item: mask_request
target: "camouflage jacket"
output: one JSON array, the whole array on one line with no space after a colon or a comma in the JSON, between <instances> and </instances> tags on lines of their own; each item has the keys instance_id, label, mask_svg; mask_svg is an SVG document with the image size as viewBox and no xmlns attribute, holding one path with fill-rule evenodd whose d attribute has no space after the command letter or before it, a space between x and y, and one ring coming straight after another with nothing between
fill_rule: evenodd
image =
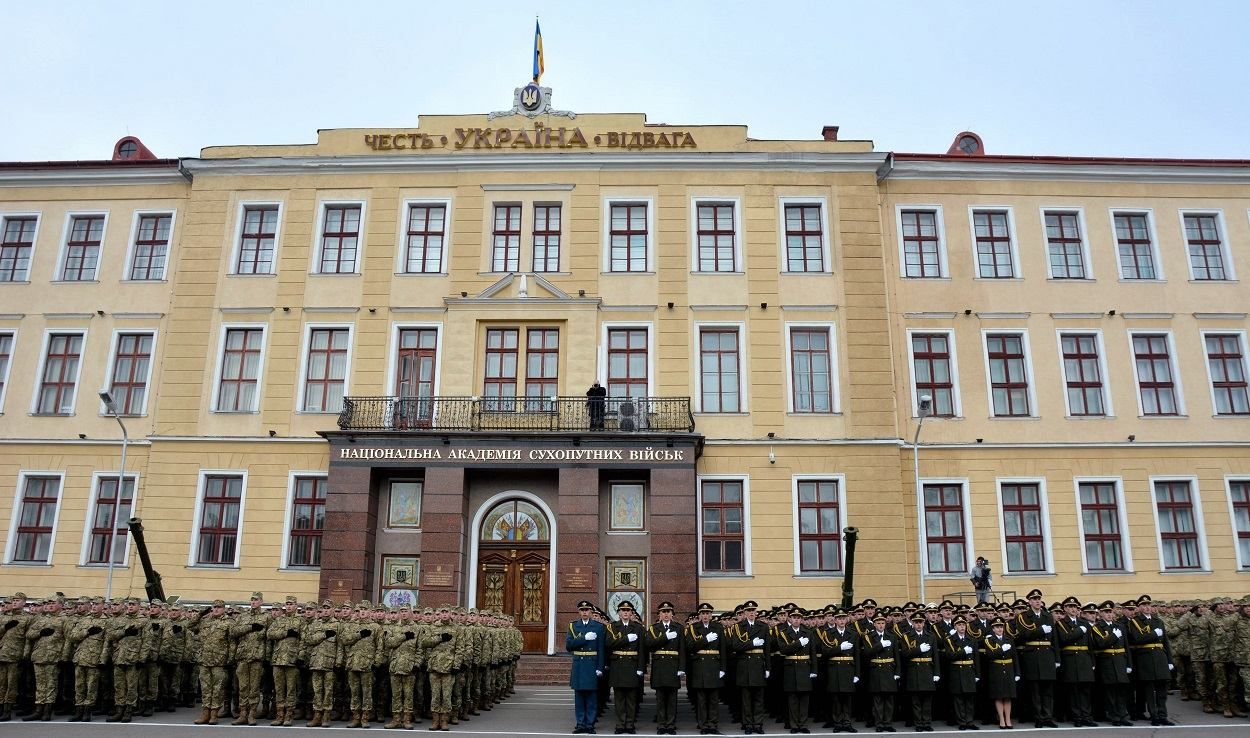
<instances>
[{"instance_id":1,"label":"camouflage jacket","mask_svg":"<svg viewBox=\"0 0 1250 738\"><path fill-rule=\"evenodd\" d=\"M310 669L321 671L329 671L341 665L338 635L341 624L335 619L318 618L310 622L303 632L301 651L305 654Z\"/></svg>"},{"instance_id":2,"label":"camouflage jacket","mask_svg":"<svg viewBox=\"0 0 1250 738\"><path fill-rule=\"evenodd\" d=\"M371 621L352 620L341 623L339 631L339 638L345 649L345 667L351 671L369 671L373 669L376 656L377 642L374 635L381 626Z\"/></svg>"},{"instance_id":3,"label":"camouflage jacket","mask_svg":"<svg viewBox=\"0 0 1250 738\"><path fill-rule=\"evenodd\" d=\"M144 619L126 614L110 617L107 633L109 640L112 644L112 662L116 665L132 665L142 663L142 647Z\"/></svg>"},{"instance_id":4,"label":"camouflage jacket","mask_svg":"<svg viewBox=\"0 0 1250 738\"><path fill-rule=\"evenodd\" d=\"M187 640L187 620L181 619L167 621L163 630L158 661L174 664L182 662L185 656Z\"/></svg>"},{"instance_id":5,"label":"camouflage jacket","mask_svg":"<svg viewBox=\"0 0 1250 738\"><path fill-rule=\"evenodd\" d=\"M428 627L430 641L435 644L431 646L427 658L428 669L431 673L444 674L452 673L460 668L459 655L461 647L458 643L459 637L459 630L456 626L444 623L436 623Z\"/></svg>"},{"instance_id":6,"label":"camouflage jacket","mask_svg":"<svg viewBox=\"0 0 1250 738\"><path fill-rule=\"evenodd\" d=\"M57 663L61 660L65 645L67 620L59 615L42 614L36 617L30 622L26 632L26 638L31 648L30 659L33 664L44 664Z\"/></svg>"},{"instance_id":7,"label":"camouflage jacket","mask_svg":"<svg viewBox=\"0 0 1250 738\"><path fill-rule=\"evenodd\" d=\"M222 667L227 665L230 657L229 648L230 644L229 631L232 624L230 618L226 616L217 617L211 616L206 616L200 621L199 632L200 647L198 651L198 663L203 667Z\"/></svg>"},{"instance_id":8,"label":"camouflage jacket","mask_svg":"<svg viewBox=\"0 0 1250 738\"><path fill-rule=\"evenodd\" d=\"M269 618L266 612L260 609L255 612L248 610L231 622L230 635L235 645L235 658L237 662L264 661L266 641L266 630L269 625Z\"/></svg>"},{"instance_id":9,"label":"camouflage jacket","mask_svg":"<svg viewBox=\"0 0 1250 738\"><path fill-rule=\"evenodd\" d=\"M270 661L273 666L299 666L302 636L307 620L296 615L284 615L273 619L270 623L266 633L268 640L273 643L273 650Z\"/></svg>"},{"instance_id":10,"label":"camouflage jacket","mask_svg":"<svg viewBox=\"0 0 1250 738\"><path fill-rule=\"evenodd\" d=\"M102 666L106 661L108 644L106 629L108 622L105 616L93 615L79 618L75 624L67 640L73 644L73 663L80 666L93 667Z\"/></svg>"},{"instance_id":11,"label":"camouflage jacket","mask_svg":"<svg viewBox=\"0 0 1250 738\"><path fill-rule=\"evenodd\" d=\"M1234 632L1239 618L1236 614L1219 614L1214 617L1209 627L1211 650L1211 661L1218 663L1233 663L1235 658Z\"/></svg>"}]
</instances>

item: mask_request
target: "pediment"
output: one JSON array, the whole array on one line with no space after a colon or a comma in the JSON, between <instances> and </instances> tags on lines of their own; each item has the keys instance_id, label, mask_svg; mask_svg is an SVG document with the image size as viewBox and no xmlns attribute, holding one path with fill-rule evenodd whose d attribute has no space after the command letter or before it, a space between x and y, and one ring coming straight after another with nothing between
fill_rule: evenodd
<instances>
[{"instance_id":1,"label":"pediment","mask_svg":"<svg viewBox=\"0 0 1250 738\"><path fill-rule=\"evenodd\" d=\"M510 273L502 277L477 295L476 299L545 299L566 300L573 299L568 294L542 276L532 273Z\"/></svg>"}]
</instances>

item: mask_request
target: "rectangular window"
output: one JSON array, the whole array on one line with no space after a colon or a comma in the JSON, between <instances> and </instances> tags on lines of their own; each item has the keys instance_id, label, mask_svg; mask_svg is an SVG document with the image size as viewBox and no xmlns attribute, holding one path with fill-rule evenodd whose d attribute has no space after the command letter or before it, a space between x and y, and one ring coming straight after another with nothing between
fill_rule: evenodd
<instances>
[{"instance_id":1,"label":"rectangular window","mask_svg":"<svg viewBox=\"0 0 1250 738\"><path fill-rule=\"evenodd\" d=\"M702 401L700 411L711 413L740 411L739 378L739 338L737 328L720 328L716 329L702 328L699 333L700 347L700 366Z\"/></svg>"},{"instance_id":2,"label":"rectangular window","mask_svg":"<svg viewBox=\"0 0 1250 738\"><path fill-rule=\"evenodd\" d=\"M83 341L83 334L54 334L49 335L48 346L41 378L36 414L45 415L67 415L73 413L77 381Z\"/></svg>"},{"instance_id":3,"label":"rectangular window","mask_svg":"<svg viewBox=\"0 0 1250 738\"><path fill-rule=\"evenodd\" d=\"M519 254L521 205L496 205L494 209L494 223L492 233L493 238L491 272L519 272Z\"/></svg>"},{"instance_id":4,"label":"rectangular window","mask_svg":"<svg viewBox=\"0 0 1250 738\"><path fill-rule=\"evenodd\" d=\"M1121 278L1127 280L1156 279L1157 275L1154 258L1153 247L1147 214L1141 213L1123 213L1114 215L1114 225L1121 271Z\"/></svg>"},{"instance_id":5,"label":"rectangular window","mask_svg":"<svg viewBox=\"0 0 1250 738\"><path fill-rule=\"evenodd\" d=\"M1001 487L1003 518L1007 560L1007 570L1013 573L1022 572L1046 572L1046 564L1040 486L1035 483L1004 483Z\"/></svg>"},{"instance_id":6,"label":"rectangular window","mask_svg":"<svg viewBox=\"0 0 1250 738\"><path fill-rule=\"evenodd\" d=\"M609 255L611 272L644 272L648 270L647 255L647 243L648 235L647 212L648 205L644 203L611 203L610 208Z\"/></svg>"},{"instance_id":7,"label":"rectangular window","mask_svg":"<svg viewBox=\"0 0 1250 738\"><path fill-rule=\"evenodd\" d=\"M1028 376L1023 346L1024 340L1022 334L987 334L986 339L990 377L993 412L995 417L1026 417L1030 415L1030 406L1028 394Z\"/></svg>"},{"instance_id":8,"label":"rectangular window","mask_svg":"<svg viewBox=\"0 0 1250 738\"><path fill-rule=\"evenodd\" d=\"M1210 214L1184 215L1184 228L1193 279L1197 281L1215 281L1227 279L1223 252L1223 248L1217 216Z\"/></svg>"},{"instance_id":9,"label":"rectangular window","mask_svg":"<svg viewBox=\"0 0 1250 738\"><path fill-rule=\"evenodd\" d=\"M1119 505L1115 484L1111 482L1084 482L1079 484L1083 540L1088 571L1122 571L1126 568L1123 553L1123 540L1120 526Z\"/></svg>"},{"instance_id":10,"label":"rectangular window","mask_svg":"<svg viewBox=\"0 0 1250 738\"><path fill-rule=\"evenodd\" d=\"M348 367L347 362L351 331L345 328L317 328L310 331L308 354L306 358L306 373L302 412L329 412L336 413L341 410Z\"/></svg>"},{"instance_id":11,"label":"rectangular window","mask_svg":"<svg viewBox=\"0 0 1250 738\"><path fill-rule=\"evenodd\" d=\"M786 271L815 273L824 272L823 254L824 250L823 237L823 222L820 204L787 204L784 209L786 256Z\"/></svg>"},{"instance_id":12,"label":"rectangular window","mask_svg":"<svg viewBox=\"0 0 1250 738\"><path fill-rule=\"evenodd\" d=\"M978 277L983 278L1011 278L1015 276L1012 254L1011 237L1007 211L973 211L973 222L978 264Z\"/></svg>"},{"instance_id":13,"label":"rectangular window","mask_svg":"<svg viewBox=\"0 0 1250 738\"><path fill-rule=\"evenodd\" d=\"M58 477L31 476L26 477L19 506L12 562L49 563L61 483Z\"/></svg>"},{"instance_id":14,"label":"rectangular window","mask_svg":"<svg viewBox=\"0 0 1250 738\"><path fill-rule=\"evenodd\" d=\"M937 278L942 276L941 252L937 222L937 212L932 210L904 210L900 213L903 240L905 276L909 278Z\"/></svg>"},{"instance_id":15,"label":"rectangular window","mask_svg":"<svg viewBox=\"0 0 1250 738\"><path fill-rule=\"evenodd\" d=\"M139 218L132 250L132 260L129 272L129 280L159 280L164 279L173 218L172 214L141 214Z\"/></svg>"},{"instance_id":16,"label":"rectangular window","mask_svg":"<svg viewBox=\"0 0 1250 738\"><path fill-rule=\"evenodd\" d=\"M1064 369L1067 398L1070 416L1099 417L1106 415L1103 399L1104 393L1097 337L1095 334L1067 334L1061 336L1062 357Z\"/></svg>"},{"instance_id":17,"label":"rectangular window","mask_svg":"<svg viewBox=\"0 0 1250 738\"><path fill-rule=\"evenodd\" d=\"M147 396L147 383L149 378L154 336L150 333L124 333L118 335L109 391L115 403L118 413L122 415L138 415L143 412Z\"/></svg>"},{"instance_id":18,"label":"rectangular window","mask_svg":"<svg viewBox=\"0 0 1250 738\"><path fill-rule=\"evenodd\" d=\"M1162 562L1164 570L1200 569L1202 565L1191 482L1187 481L1155 481L1154 494L1163 557Z\"/></svg>"},{"instance_id":19,"label":"rectangular window","mask_svg":"<svg viewBox=\"0 0 1250 738\"><path fill-rule=\"evenodd\" d=\"M797 413L828 413L833 411L832 394L832 361L830 347L830 332L828 328L792 328L790 332L790 342L793 397L793 411Z\"/></svg>"},{"instance_id":20,"label":"rectangular window","mask_svg":"<svg viewBox=\"0 0 1250 738\"><path fill-rule=\"evenodd\" d=\"M1233 516L1233 524L1240 565L1243 569L1250 568L1250 480L1230 480L1229 485Z\"/></svg>"},{"instance_id":21,"label":"rectangular window","mask_svg":"<svg viewBox=\"0 0 1250 738\"><path fill-rule=\"evenodd\" d=\"M5 389L6 389L14 342L14 333L0 333L0 402L5 396ZM4 410L1 404L0 406L0 411Z\"/></svg>"},{"instance_id":22,"label":"rectangular window","mask_svg":"<svg viewBox=\"0 0 1250 738\"><path fill-rule=\"evenodd\" d=\"M243 481L242 476L209 475L204 478L204 494L201 507L195 563L201 565L235 565Z\"/></svg>"},{"instance_id":23,"label":"rectangular window","mask_svg":"<svg viewBox=\"0 0 1250 738\"><path fill-rule=\"evenodd\" d=\"M66 243L64 261L60 278L65 281L95 281L104 227L105 217L101 215L89 215L87 216L73 216L71 220L68 239Z\"/></svg>"},{"instance_id":24,"label":"rectangular window","mask_svg":"<svg viewBox=\"0 0 1250 738\"><path fill-rule=\"evenodd\" d=\"M328 274L350 274L355 272L361 224L361 215L362 207L358 205L325 205L321 242L321 253L319 273Z\"/></svg>"},{"instance_id":25,"label":"rectangular window","mask_svg":"<svg viewBox=\"0 0 1250 738\"><path fill-rule=\"evenodd\" d=\"M119 491L118 476L98 478L86 564L107 564L111 550L113 563L120 566L124 563L128 546L128 522L131 515L135 483L135 479L128 476Z\"/></svg>"},{"instance_id":26,"label":"rectangular window","mask_svg":"<svg viewBox=\"0 0 1250 738\"><path fill-rule=\"evenodd\" d=\"M431 400L434 396L437 367L437 354L438 332L433 328L404 328L399 331L395 390L399 399L396 404L394 424L397 429L430 427L435 408Z\"/></svg>"},{"instance_id":27,"label":"rectangular window","mask_svg":"<svg viewBox=\"0 0 1250 738\"><path fill-rule=\"evenodd\" d=\"M925 524L929 574L966 573L968 569L966 558L966 537L964 528L962 487L957 484L925 484L924 489Z\"/></svg>"},{"instance_id":28,"label":"rectangular window","mask_svg":"<svg viewBox=\"0 0 1250 738\"><path fill-rule=\"evenodd\" d=\"M408 205L408 217L405 236L405 250L404 273L440 273L442 269L445 236L446 206L441 204L430 204L418 203Z\"/></svg>"},{"instance_id":29,"label":"rectangular window","mask_svg":"<svg viewBox=\"0 0 1250 738\"><path fill-rule=\"evenodd\" d=\"M275 205L246 206L243 213L237 262L235 272L239 274L273 274L273 263L278 224L279 208Z\"/></svg>"},{"instance_id":30,"label":"rectangular window","mask_svg":"<svg viewBox=\"0 0 1250 738\"><path fill-rule=\"evenodd\" d=\"M608 330L607 383L606 389L608 397L627 397L633 399L646 397L648 393L648 331L644 328L616 328Z\"/></svg>"},{"instance_id":31,"label":"rectangular window","mask_svg":"<svg viewBox=\"0 0 1250 738\"><path fill-rule=\"evenodd\" d=\"M735 230L734 207L733 203L697 203L697 214L696 239L697 247L697 272L732 272L736 270L735 255Z\"/></svg>"},{"instance_id":32,"label":"rectangular window","mask_svg":"<svg viewBox=\"0 0 1250 738\"><path fill-rule=\"evenodd\" d=\"M916 403L919 408L921 397L928 395L932 401L932 415L939 417L955 417L954 392L954 383L948 334L912 334L911 342L916 390Z\"/></svg>"},{"instance_id":33,"label":"rectangular window","mask_svg":"<svg viewBox=\"0 0 1250 738\"><path fill-rule=\"evenodd\" d=\"M2 234L0 242L0 282L27 281L29 274L29 268L38 218L31 217L5 217L2 222Z\"/></svg>"},{"instance_id":34,"label":"rectangular window","mask_svg":"<svg viewBox=\"0 0 1250 738\"><path fill-rule=\"evenodd\" d=\"M703 480L701 486L703 565L703 572L745 572L744 496L743 483L737 480L716 481Z\"/></svg>"},{"instance_id":35,"label":"rectangular window","mask_svg":"<svg viewBox=\"0 0 1250 738\"><path fill-rule=\"evenodd\" d=\"M807 573L836 573L842 570L839 481L835 480L803 480L798 482L798 511L800 571Z\"/></svg>"},{"instance_id":36,"label":"rectangular window","mask_svg":"<svg viewBox=\"0 0 1250 738\"><path fill-rule=\"evenodd\" d=\"M483 408L489 411L510 411L514 408L512 400L517 394L518 329L489 329L486 336L485 379L483 397L488 399Z\"/></svg>"},{"instance_id":37,"label":"rectangular window","mask_svg":"<svg viewBox=\"0 0 1250 738\"><path fill-rule=\"evenodd\" d=\"M529 398L526 404L527 411L541 411L550 412L556 410L550 398L554 398L558 392L559 330L553 328L527 329L525 397Z\"/></svg>"},{"instance_id":38,"label":"rectangular window","mask_svg":"<svg viewBox=\"0 0 1250 738\"><path fill-rule=\"evenodd\" d=\"M1051 279L1083 279L1087 278L1079 215L1075 212L1045 212L1044 217Z\"/></svg>"},{"instance_id":39,"label":"rectangular window","mask_svg":"<svg viewBox=\"0 0 1250 738\"><path fill-rule=\"evenodd\" d=\"M1246 369L1241 338L1240 334L1206 334L1205 342L1216 415L1250 415L1250 398L1248 394Z\"/></svg>"},{"instance_id":40,"label":"rectangular window","mask_svg":"<svg viewBox=\"0 0 1250 738\"><path fill-rule=\"evenodd\" d=\"M1143 416L1175 416L1179 414L1179 410L1167 336L1163 334L1140 334L1132 337L1136 371Z\"/></svg>"},{"instance_id":41,"label":"rectangular window","mask_svg":"<svg viewBox=\"0 0 1250 738\"><path fill-rule=\"evenodd\" d=\"M533 243L532 263L534 272L560 272L560 252L562 207L556 203L552 205L535 205L534 210Z\"/></svg>"},{"instance_id":42,"label":"rectangular window","mask_svg":"<svg viewBox=\"0 0 1250 738\"><path fill-rule=\"evenodd\" d=\"M287 567L316 567L320 566L322 537L325 524L325 506L328 481L326 477L299 476L294 479L294 490L292 502L291 523L289 534Z\"/></svg>"},{"instance_id":43,"label":"rectangular window","mask_svg":"<svg viewBox=\"0 0 1250 738\"><path fill-rule=\"evenodd\" d=\"M257 393L264 333L260 328L234 328L226 330L218 391L217 412L251 412L256 409Z\"/></svg>"}]
</instances>

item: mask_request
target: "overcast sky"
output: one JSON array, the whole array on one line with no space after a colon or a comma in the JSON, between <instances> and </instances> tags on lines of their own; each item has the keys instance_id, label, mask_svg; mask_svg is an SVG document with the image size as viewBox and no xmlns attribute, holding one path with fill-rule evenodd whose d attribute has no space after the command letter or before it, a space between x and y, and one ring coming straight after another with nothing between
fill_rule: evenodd
<instances>
[{"instance_id":1,"label":"overcast sky","mask_svg":"<svg viewBox=\"0 0 1250 738\"><path fill-rule=\"evenodd\" d=\"M482 113L511 107L512 89L529 80L534 14L541 14L548 85L556 108L580 112L643 112L650 122L746 124L755 138L818 138L823 124L841 125L842 138L873 139L878 150L944 152L961 129L981 133L988 153L1129 156L1250 158L1250 2L947 2L626 1L615 2L280 2L273 0L193 2L43 2L6 3L0 47L0 160L107 159L117 138L133 133L159 156L193 156L209 145L312 142L318 128L414 126L420 113Z\"/></svg>"}]
</instances>

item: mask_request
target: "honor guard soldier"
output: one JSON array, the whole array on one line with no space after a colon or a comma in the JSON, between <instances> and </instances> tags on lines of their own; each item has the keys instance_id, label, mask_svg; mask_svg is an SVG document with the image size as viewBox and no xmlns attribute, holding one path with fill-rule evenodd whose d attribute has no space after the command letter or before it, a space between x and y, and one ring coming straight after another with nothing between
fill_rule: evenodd
<instances>
[{"instance_id":1,"label":"honor guard soldier","mask_svg":"<svg viewBox=\"0 0 1250 738\"><path fill-rule=\"evenodd\" d=\"M817 659L816 638L813 632L801 624L802 611L789 604L788 621L785 625L779 625L775 635L777 648L781 656L781 687L786 697L786 714L791 733L811 733L807 726L810 697L814 681L817 676Z\"/></svg>"},{"instance_id":2,"label":"honor guard soldier","mask_svg":"<svg viewBox=\"0 0 1250 738\"><path fill-rule=\"evenodd\" d=\"M901 637L901 656L904 678L901 684L910 697L912 705L912 719L916 732L931 732L933 696L940 678L939 646L941 641L929 626L927 616L917 611L911 615L911 630L904 632Z\"/></svg>"},{"instance_id":3,"label":"honor guard soldier","mask_svg":"<svg viewBox=\"0 0 1250 738\"><path fill-rule=\"evenodd\" d=\"M817 633L824 662L825 690L830 697L829 720L822 726L838 732L857 732L851 721L852 700L860 679L859 674L861 670L860 658L862 638L849 624L850 614L844 609L838 608L833 611L833 625L825 627Z\"/></svg>"},{"instance_id":4,"label":"honor guard soldier","mask_svg":"<svg viewBox=\"0 0 1250 738\"><path fill-rule=\"evenodd\" d=\"M1055 640L1053 615L1043 607L1042 592L1033 588L1026 597L1027 608L1016 617L1016 632L1020 641L1019 658L1022 681L1029 695L1036 727L1058 727L1053 717L1054 686L1059 660Z\"/></svg>"},{"instance_id":5,"label":"honor guard soldier","mask_svg":"<svg viewBox=\"0 0 1250 738\"><path fill-rule=\"evenodd\" d=\"M650 656L650 684L656 694L656 712L657 734L676 735L676 714L677 694L684 674L685 648L680 626L672 620L674 607L671 602L663 601L657 608L658 620L648 630L646 636L646 648Z\"/></svg>"},{"instance_id":6,"label":"honor guard soldier","mask_svg":"<svg viewBox=\"0 0 1250 738\"><path fill-rule=\"evenodd\" d=\"M994 701L999 727L1005 729L1012 729L1012 702L1017 695L1016 684L1021 679L1017 652L1008 633L1007 622L1001 617L996 617L991 623L990 634L982 641L983 661L982 676L987 697Z\"/></svg>"},{"instance_id":7,"label":"honor guard soldier","mask_svg":"<svg viewBox=\"0 0 1250 738\"><path fill-rule=\"evenodd\" d=\"M608 624L606 630L609 685L613 688L613 699L617 720L615 734L635 734L635 723L645 667L645 644L646 628L633 619L634 606L626 599L617 606L618 623Z\"/></svg>"},{"instance_id":8,"label":"honor guard soldier","mask_svg":"<svg viewBox=\"0 0 1250 738\"><path fill-rule=\"evenodd\" d=\"M1128 726L1133 724L1128 719L1127 698L1132 672L1131 658L1127 648L1127 635L1115 619L1115 604L1108 599L1099 605L1099 617L1092 629L1096 679L1101 689L1107 719L1115 726Z\"/></svg>"},{"instance_id":9,"label":"honor guard soldier","mask_svg":"<svg viewBox=\"0 0 1250 738\"><path fill-rule=\"evenodd\" d=\"M895 698L900 678L899 646L897 636L886 628L888 618L884 612L879 612L872 620L873 629L866 635L863 654L866 661L866 676L868 692L872 695L872 721L877 732L896 732L892 724Z\"/></svg>"},{"instance_id":10,"label":"honor guard soldier","mask_svg":"<svg viewBox=\"0 0 1250 738\"><path fill-rule=\"evenodd\" d=\"M602 676L605 665L604 650L606 632L603 625L591 617L594 607L590 601L582 600L577 603L579 618L569 624L566 636L566 651L572 653L573 659L570 675L570 686L574 691L576 724L573 733L594 733L598 714L598 679Z\"/></svg>"},{"instance_id":11,"label":"honor guard soldier","mask_svg":"<svg viewBox=\"0 0 1250 738\"><path fill-rule=\"evenodd\" d=\"M952 634L944 639L943 660L945 667L945 677L946 691L950 695L955 721L960 730L975 730L979 729L975 722L975 699L978 692L979 672L977 640L969 633L967 618L963 615L956 615L952 621L954 629Z\"/></svg>"},{"instance_id":12,"label":"honor guard soldier","mask_svg":"<svg viewBox=\"0 0 1250 738\"><path fill-rule=\"evenodd\" d=\"M1078 599L1070 596L1063 601L1064 616L1055 620L1056 640L1060 650L1060 667L1057 679L1063 687L1065 700L1075 727L1091 727L1095 725L1092 719L1091 691L1094 679L1093 657L1090 651L1092 640L1089 626L1081 615L1082 607ZM1096 607L1091 604L1088 611L1096 613Z\"/></svg>"},{"instance_id":13,"label":"honor guard soldier","mask_svg":"<svg viewBox=\"0 0 1250 738\"><path fill-rule=\"evenodd\" d=\"M1171 674L1174 669L1168 636L1162 620L1155 614L1152 600L1149 595L1143 595L1137 599L1137 614L1128 620L1127 636L1131 648L1134 671L1133 676L1143 694L1146 709L1154 726L1165 726L1176 725L1168 716L1166 701Z\"/></svg>"},{"instance_id":14,"label":"honor guard soldier","mask_svg":"<svg viewBox=\"0 0 1250 738\"><path fill-rule=\"evenodd\" d=\"M744 734L763 734L764 702L764 690L770 674L771 641L769 625L757 617L758 605L755 601L749 600L743 604L743 619L735 626L732 647L735 654L735 682L741 693L741 718Z\"/></svg>"},{"instance_id":15,"label":"honor guard soldier","mask_svg":"<svg viewBox=\"0 0 1250 738\"><path fill-rule=\"evenodd\" d=\"M726 652L727 646L725 634L721 624L712 620L713 607L708 603L699 603L697 610L697 621L687 626L684 632L684 648L688 662L687 683L693 697L697 724L700 734L721 734L718 728L719 708L718 694L725 676L727 664Z\"/></svg>"}]
</instances>

